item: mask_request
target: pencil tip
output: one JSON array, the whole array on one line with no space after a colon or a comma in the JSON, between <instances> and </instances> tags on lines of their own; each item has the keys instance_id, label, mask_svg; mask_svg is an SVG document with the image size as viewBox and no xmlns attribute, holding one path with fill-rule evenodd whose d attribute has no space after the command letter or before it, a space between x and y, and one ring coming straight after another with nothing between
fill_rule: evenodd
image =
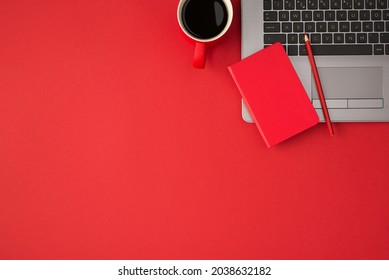
<instances>
[{"instance_id":1,"label":"pencil tip","mask_svg":"<svg viewBox=\"0 0 389 280\"><path fill-rule=\"evenodd\" d=\"M308 37L305 31L304 34L304 40L307 41L310 39Z\"/></svg>"}]
</instances>

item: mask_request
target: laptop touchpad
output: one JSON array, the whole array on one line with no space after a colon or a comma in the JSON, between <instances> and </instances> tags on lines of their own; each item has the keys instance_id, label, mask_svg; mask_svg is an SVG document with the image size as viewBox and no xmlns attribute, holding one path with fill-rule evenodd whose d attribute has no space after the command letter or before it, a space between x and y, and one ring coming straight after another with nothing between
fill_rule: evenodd
<instances>
[{"instance_id":1,"label":"laptop touchpad","mask_svg":"<svg viewBox=\"0 0 389 280\"><path fill-rule=\"evenodd\" d=\"M383 98L383 71L382 67L318 67L318 70L324 93L326 99L342 99L365 98ZM316 100L318 96L313 76L312 74L312 97Z\"/></svg>"}]
</instances>

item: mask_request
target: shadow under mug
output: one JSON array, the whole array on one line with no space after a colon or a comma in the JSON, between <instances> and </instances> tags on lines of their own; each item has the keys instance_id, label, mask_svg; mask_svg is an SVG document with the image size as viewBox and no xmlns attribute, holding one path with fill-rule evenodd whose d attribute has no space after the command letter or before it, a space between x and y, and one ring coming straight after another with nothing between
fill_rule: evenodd
<instances>
[{"instance_id":1,"label":"shadow under mug","mask_svg":"<svg viewBox=\"0 0 389 280\"><path fill-rule=\"evenodd\" d=\"M193 61L193 66L196 68L204 68L206 56L206 49L218 42L223 35L227 32L231 24L233 16L233 8L230 0L180 0L177 11L177 17L179 25L183 33L184 33L191 43L195 45L195 51Z\"/></svg>"}]
</instances>

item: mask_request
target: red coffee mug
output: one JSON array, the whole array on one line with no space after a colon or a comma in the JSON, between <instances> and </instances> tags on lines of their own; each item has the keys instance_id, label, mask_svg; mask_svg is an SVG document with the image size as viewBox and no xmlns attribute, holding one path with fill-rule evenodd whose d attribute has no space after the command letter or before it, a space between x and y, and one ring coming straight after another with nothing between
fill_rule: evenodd
<instances>
[{"instance_id":1,"label":"red coffee mug","mask_svg":"<svg viewBox=\"0 0 389 280\"><path fill-rule=\"evenodd\" d=\"M191 43L195 45L195 50L193 62L193 66L196 68L204 68L206 56L206 49L218 42L223 35L227 32L231 24L233 16L233 8L230 0L180 0L177 11L177 16L179 25L182 31Z\"/></svg>"}]
</instances>

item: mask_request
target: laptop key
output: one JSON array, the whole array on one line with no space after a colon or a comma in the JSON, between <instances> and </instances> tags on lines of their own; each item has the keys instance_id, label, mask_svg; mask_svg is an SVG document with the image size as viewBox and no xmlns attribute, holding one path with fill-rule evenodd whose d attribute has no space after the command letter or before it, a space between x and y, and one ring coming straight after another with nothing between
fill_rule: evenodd
<instances>
[{"instance_id":1,"label":"laptop key","mask_svg":"<svg viewBox=\"0 0 389 280\"><path fill-rule=\"evenodd\" d=\"M306 8L306 0L296 0L296 9L299 10L305 10Z\"/></svg>"},{"instance_id":2,"label":"laptop key","mask_svg":"<svg viewBox=\"0 0 389 280\"><path fill-rule=\"evenodd\" d=\"M308 9L312 9L313 10L318 8L318 0L308 0Z\"/></svg>"},{"instance_id":3,"label":"laptop key","mask_svg":"<svg viewBox=\"0 0 389 280\"><path fill-rule=\"evenodd\" d=\"M264 21L277 21L277 12L275 11L268 11L264 12Z\"/></svg>"},{"instance_id":4,"label":"laptop key","mask_svg":"<svg viewBox=\"0 0 389 280\"><path fill-rule=\"evenodd\" d=\"M299 21L301 20L301 16L300 11L291 11L290 14L290 20L293 21Z\"/></svg>"},{"instance_id":5,"label":"laptop key","mask_svg":"<svg viewBox=\"0 0 389 280\"><path fill-rule=\"evenodd\" d=\"M298 44L299 40L298 42L298 34L288 34L288 44Z\"/></svg>"},{"instance_id":6,"label":"laptop key","mask_svg":"<svg viewBox=\"0 0 389 280\"><path fill-rule=\"evenodd\" d=\"M265 34L264 37L264 43L267 44L272 44L276 42L281 42L279 43L285 44L286 42L286 34Z\"/></svg>"},{"instance_id":7,"label":"laptop key","mask_svg":"<svg viewBox=\"0 0 389 280\"><path fill-rule=\"evenodd\" d=\"M341 0L332 0L330 1L331 7L331 9L340 9L341 7Z\"/></svg>"},{"instance_id":8,"label":"laptop key","mask_svg":"<svg viewBox=\"0 0 389 280\"><path fill-rule=\"evenodd\" d=\"M385 10L384 12L383 10L383 19L385 20L389 20L389 10Z\"/></svg>"},{"instance_id":9,"label":"laptop key","mask_svg":"<svg viewBox=\"0 0 389 280\"><path fill-rule=\"evenodd\" d=\"M335 45L312 45L312 50L315 56L316 55L372 55L373 53L372 46L370 45L346 45L348 44L337 45L333 44ZM305 50L305 45L300 45L300 55L307 55L306 48Z\"/></svg>"},{"instance_id":10,"label":"laptop key","mask_svg":"<svg viewBox=\"0 0 389 280\"><path fill-rule=\"evenodd\" d=\"M382 14L380 10L374 10L372 11L371 12L371 19L374 20L381 20L382 15L380 14Z\"/></svg>"},{"instance_id":11,"label":"laptop key","mask_svg":"<svg viewBox=\"0 0 389 280\"><path fill-rule=\"evenodd\" d=\"M332 38L332 34L330 33L325 33L323 34L322 35L322 42L325 43L331 43L333 42Z\"/></svg>"},{"instance_id":12,"label":"laptop key","mask_svg":"<svg viewBox=\"0 0 389 280\"><path fill-rule=\"evenodd\" d=\"M271 10L272 8L272 1L270 0L264 0L263 4L264 4L263 8L265 9L263 10Z\"/></svg>"},{"instance_id":13,"label":"laptop key","mask_svg":"<svg viewBox=\"0 0 389 280\"><path fill-rule=\"evenodd\" d=\"M288 45L288 55L293 56L297 56L298 54L298 46L296 45Z\"/></svg>"},{"instance_id":14,"label":"laptop key","mask_svg":"<svg viewBox=\"0 0 389 280\"><path fill-rule=\"evenodd\" d=\"M287 10L294 10L295 6L295 1L293 0L285 0L284 4L284 8Z\"/></svg>"},{"instance_id":15,"label":"laptop key","mask_svg":"<svg viewBox=\"0 0 389 280\"><path fill-rule=\"evenodd\" d=\"M353 11L348 11L348 20L353 21L357 21L359 19L358 16L358 11L352 10Z\"/></svg>"},{"instance_id":16,"label":"laptop key","mask_svg":"<svg viewBox=\"0 0 389 280\"><path fill-rule=\"evenodd\" d=\"M273 33L280 32L281 28L280 27L280 23L264 23L264 32L269 33Z\"/></svg>"},{"instance_id":17,"label":"laptop key","mask_svg":"<svg viewBox=\"0 0 389 280\"><path fill-rule=\"evenodd\" d=\"M352 0L342 0L342 8L345 9L352 9Z\"/></svg>"},{"instance_id":18,"label":"laptop key","mask_svg":"<svg viewBox=\"0 0 389 280\"><path fill-rule=\"evenodd\" d=\"M321 43L321 34L312 34L311 37L311 43L313 44L317 44Z\"/></svg>"},{"instance_id":19,"label":"laptop key","mask_svg":"<svg viewBox=\"0 0 389 280\"><path fill-rule=\"evenodd\" d=\"M378 43L379 41L379 34L377 33L369 33L368 35L368 39L369 43Z\"/></svg>"},{"instance_id":20,"label":"laptop key","mask_svg":"<svg viewBox=\"0 0 389 280\"><path fill-rule=\"evenodd\" d=\"M313 14L313 20L316 21L323 21L324 19L324 12L322 11L314 11Z\"/></svg>"},{"instance_id":21,"label":"laptop key","mask_svg":"<svg viewBox=\"0 0 389 280\"><path fill-rule=\"evenodd\" d=\"M336 22L329 22L328 25L328 31L331 32L338 32L338 23Z\"/></svg>"},{"instance_id":22,"label":"laptop key","mask_svg":"<svg viewBox=\"0 0 389 280\"><path fill-rule=\"evenodd\" d=\"M313 22L308 22L306 23L305 24L305 32L310 32L308 33L315 32L315 23Z\"/></svg>"},{"instance_id":23,"label":"laptop key","mask_svg":"<svg viewBox=\"0 0 389 280\"><path fill-rule=\"evenodd\" d=\"M279 20L282 21L289 21L289 12L287 11L280 11L279 14Z\"/></svg>"},{"instance_id":24,"label":"laptop key","mask_svg":"<svg viewBox=\"0 0 389 280\"><path fill-rule=\"evenodd\" d=\"M312 21L313 15L312 17L312 12L310 11L303 11L302 14L302 20L305 21Z\"/></svg>"},{"instance_id":25,"label":"laptop key","mask_svg":"<svg viewBox=\"0 0 389 280\"><path fill-rule=\"evenodd\" d=\"M328 21L334 21L335 19L335 11L325 11L325 20Z\"/></svg>"},{"instance_id":26,"label":"laptop key","mask_svg":"<svg viewBox=\"0 0 389 280\"><path fill-rule=\"evenodd\" d=\"M357 9L364 9L364 0L354 0L354 8Z\"/></svg>"},{"instance_id":27,"label":"laptop key","mask_svg":"<svg viewBox=\"0 0 389 280\"><path fill-rule=\"evenodd\" d=\"M339 31L342 32L349 32L350 30L350 23L348 22L341 22L339 25Z\"/></svg>"},{"instance_id":28,"label":"laptop key","mask_svg":"<svg viewBox=\"0 0 389 280\"><path fill-rule=\"evenodd\" d=\"M383 32L385 28L384 22L378 21L379 22L374 22L374 31L377 32Z\"/></svg>"},{"instance_id":29,"label":"laptop key","mask_svg":"<svg viewBox=\"0 0 389 280\"><path fill-rule=\"evenodd\" d=\"M355 43L356 37L355 38L355 33L346 33L345 36L345 42L348 43Z\"/></svg>"},{"instance_id":30,"label":"laptop key","mask_svg":"<svg viewBox=\"0 0 389 280\"><path fill-rule=\"evenodd\" d=\"M386 9L388 8L388 4L387 2L389 1L385 0L377 0L377 8L382 9Z\"/></svg>"},{"instance_id":31,"label":"laptop key","mask_svg":"<svg viewBox=\"0 0 389 280\"><path fill-rule=\"evenodd\" d=\"M373 31L373 22L363 22L362 24L362 28L364 32L369 32Z\"/></svg>"},{"instance_id":32,"label":"laptop key","mask_svg":"<svg viewBox=\"0 0 389 280\"><path fill-rule=\"evenodd\" d=\"M367 43L367 33L357 33L357 43Z\"/></svg>"},{"instance_id":33,"label":"laptop key","mask_svg":"<svg viewBox=\"0 0 389 280\"><path fill-rule=\"evenodd\" d=\"M351 22L351 31L354 32L361 32L362 28L361 22L357 21L359 22Z\"/></svg>"},{"instance_id":34,"label":"laptop key","mask_svg":"<svg viewBox=\"0 0 389 280\"><path fill-rule=\"evenodd\" d=\"M316 25L316 31L319 32L326 32L327 28L327 26L325 22L318 22Z\"/></svg>"},{"instance_id":35,"label":"laptop key","mask_svg":"<svg viewBox=\"0 0 389 280\"><path fill-rule=\"evenodd\" d=\"M303 23L299 22L295 22L294 24L293 22L293 32L298 33L303 32L304 30Z\"/></svg>"},{"instance_id":36,"label":"laptop key","mask_svg":"<svg viewBox=\"0 0 389 280\"><path fill-rule=\"evenodd\" d=\"M389 33L380 33L380 42L383 43L389 43Z\"/></svg>"},{"instance_id":37,"label":"laptop key","mask_svg":"<svg viewBox=\"0 0 389 280\"><path fill-rule=\"evenodd\" d=\"M299 36L299 43L301 44L305 44L305 40L304 36L305 38L304 34L299 34L298 38ZM305 48L305 45L304 46Z\"/></svg>"},{"instance_id":38,"label":"laptop key","mask_svg":"<svg viewBox=\"0 0 389 280\"><path fill-rule=\"evenodd\" d=\"M340 21L344 21L347 20L347 15L346 11L336 11L336 20Z\"/></svg>"},{"instance_id":39,"label":"laptop key","mask_svg":"<svg viewBox=\"0 0 389 280\"><path fill-rule=\"evenodd\" d=\"M338 34L334 34L334 42L337 43L344 43L344 34L342 33L336 33Z\"/></svg>"},{"instance_id":40,"label":"laptop key","mask_svg":"<svg viewBox=\"0 0 389 280\"><path fill-rule=\"evenodd\" d=\"M365 7L367 9L373 9L377 8L375 6L375 0L366 0Z\"/></svg>"},{"instance_id":41,"label":"laptop key","mask_svg":"<svg viewBox=\"0 0 389 280\"><path fill-rule=\"evenodd\" d=\"M385 51L384 49L384 45L382 44L376 44L378 45L374 45L374 55L384 55Z\"/></svg>"},{"instance_id":42,"label":"laptop key","mask_svg":"<svg viewBox=\"0 0 389 280\"><path fill-rule=\"evenodd\" d=\"M370 20L370 12L365 10L361 11L360 11L359 15L360 14L359 18L360 16L360 20Z\"/></svg>"},{"instance_id":43,"label":"laptop key","mask_svg":"<svg viewBox=\"0 0 389 280\"><path fill-rule=\"evenodd\" d=\"M283 8L283 0L274 0L273 3L273 9L276 10L282 10Z\"/></svg>"},{"instance_id":44,"label":"laptop key","mask_svg":"<svg viewBox=\"0 0 389 280\"><path fill-rule=\"evenodd\" d=\"M329 0L319 0L319 9L329 9Z\"/></svg>"},{"instance_id":45,"label":"laptop key","mask_svg":"<svg viewBox=\"0 0 389 280\"><path fill-rule=\"evenodd\" d=\"M282 22L282 32L287 33L288 33L292 32L292 23L288 22L284 22L283 24Z\"/></svg>"}]
</instances>

